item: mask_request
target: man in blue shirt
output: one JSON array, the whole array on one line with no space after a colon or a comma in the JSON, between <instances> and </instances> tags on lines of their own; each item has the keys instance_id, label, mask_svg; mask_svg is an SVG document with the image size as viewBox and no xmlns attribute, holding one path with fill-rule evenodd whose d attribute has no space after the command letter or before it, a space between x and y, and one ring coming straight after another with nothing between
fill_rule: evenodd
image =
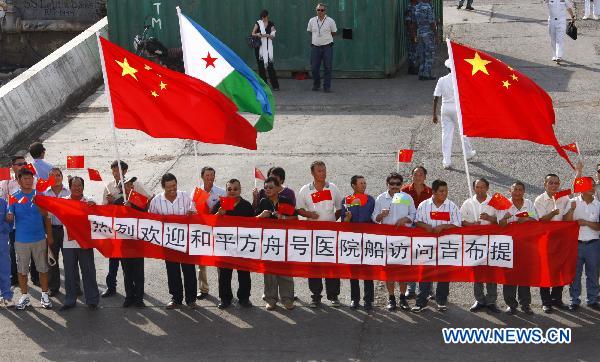
<instances>
[{"instance_id":1,"label":"man in blue shirt","mask_svg":"<svg viewBox=\"0 0 600 362\"><path fill-rule=\"evenodd\" d=\"M43 179L48 179L50 171L54 166L44 160L46 150L41 142L35 142L29 146L29 152L31 156L34 160L33 161L33 165L36 171L37 177Z\"/></svg>"},{"instance_id":2,"label":"man in blue shirt","mask_svg":"<svg viewBox=\"0 0 600 362\"><path fill-rule=\"evenodd\" d=\"M372 223L371 217L375 206L375 201L373 197L365 194L367 183L365 177L356 175L351 177L351 184L354 194L346 197L341 212L341 218L344 222L359 223ZM374 284L372 280L364 280L364 310L371 310L374 299ZM351 279L351 302L350 307L353 309L358 309L360 305L360 294L359 281L356 279Z\"/></svg>"},{"instance_id":3,"label":"man in blue shirt","mask_svg":"<svg viewBox=\"0 0 600 362\"><path fill-rule=\"evenodd\" d=\"M15 248L19 285L22 295L16 306L17 310L22 310L31 305L30 299L28 294L27 277L29 270L29 261L33 258L39 273L42 292L41 304L44 309L52 309L52 304L48 295L48 246L52 246L53 242L51 222L47 212L38 208L33 202L36 192L33 188L34 177L30 169L22 168L18 174L20 190L13 194L13 201L10 206L6 219L9 223L15 221Z\"/></svg>"},{"instance_id":4,"label":"man in blue shirt","mask_svg":"<svg viewBox=\"0 0 600 362\"><path fill-rule=\"evenodd\" d=\"M7 202L0 198L0 306L4 305L6 307L14 307L13 298L13 292L11 288L11 262L9 252L9 234L13 227L6 221L7 206Z\"/></svg>"}]
</instances>

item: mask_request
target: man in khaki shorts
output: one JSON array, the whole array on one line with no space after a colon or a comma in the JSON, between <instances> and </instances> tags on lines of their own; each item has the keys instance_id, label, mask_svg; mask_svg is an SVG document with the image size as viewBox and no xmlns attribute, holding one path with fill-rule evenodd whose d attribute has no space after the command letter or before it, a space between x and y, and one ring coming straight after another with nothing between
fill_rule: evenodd
<instances>
[{"instance_id":1,"label":"man in khaki shorts","mask_svg":"<svg viewBox=\"0 0 600 362\"><path fill-rule=\"evenodd\" d=\"M24 168L19 171L17 177L21 189L14 193L7 217L7 221L15 223L16 234L15 239L15 248L19 285L22 295L19 301L16 305L16 309L22 310L31 305L30 298L28 294L28 283L27 276L29 272L29 261L33 259L40 276L41 292L41 306L46 309L52 309L52 304L48 295L48 268L47 254L48 246L53 244L50 220L46 211L40 209L32 202L37 192L33 188L33 173L28 169Z\"/></svg>"}]
</instances>

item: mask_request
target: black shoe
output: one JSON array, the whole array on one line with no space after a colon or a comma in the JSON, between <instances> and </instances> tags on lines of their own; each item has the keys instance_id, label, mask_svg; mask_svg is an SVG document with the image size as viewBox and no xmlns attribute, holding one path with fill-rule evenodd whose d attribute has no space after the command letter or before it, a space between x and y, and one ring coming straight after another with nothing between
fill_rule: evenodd
<instances>
[{"instance_id":1,"label":"black shoe","mask_svg":"<svg viewBox=\"0 0 600 362\"><path fill-rule=\"evenodd\" d=\"M128 308L132 306L133 304L134 306L134 301L132 300L125 300L122 305L123 308Z\"/></svg>"},{"instance_id":2,"label":"black shoe","mask_svg":"<svg viewBox=\"0 0 600 362\"><path fill-rule=\"evenodd\" d=\"M59 311L66 311L75 307L75 305L62 305L64 306L60 307Z\"/></svg>"},{"instance_id":3,"label":"black shoe","mask_svg":"<svg viewBox=\"0 0 600 362\"><path fill-rule=\"evenodd\" d=\"M501 312L499 308L498 308L496 304L490 304L486 306L488 310L494 313L499 313Z\"/></svg>"},{"instance_id":4,"label":"black shoe","mask_svg":"<svg viewBox=\"0 0 600 362\"><path fill-rule=\"evenodd\" d=\"M112 289L106 289L101 295L102 298L105 298L110 297L116 294L116 290Z\"/></svg>"},{"instance_id":5,"label":"black shoe","mask_svg":"<svg viewBox=\"0 0 600 362\"><path fill-rule=\"evenodd\" d=\"M246 301L239 301L239 305L242 307L246 308L250 308L254 306L253 305L249 300L244 300Z\"/></svg>"},{"instance_id":6,"label":"black shoe","mask_svg":"<svg viewBox=\"0 0 600 362\"><path fill-rule=\"evenodd\" d=\"M526 315L533 315L534 313L530 306L528 305L523 305L522 304L521 309Z\"/></svg>"},{"instance_id":7,"label":"black shoe","mask_svg":"<svg viewBox=\"0 0 600 362\"><path fill-rule=\"evenodd\" d=\"M365 311L369 311L373 309L373 305L372 302L365 302L364 305L364 309Z\"/></svg>"},{"instance_id":8,"label":"black shoe","mask_svg":"<svg viewBox=\"0 0 600 362\"><path fill-rule=\"evenodd\" d=\"M181 303L176 302L174 301L170 301L165 307L165 309L170 310L172 310L177 309L181 307Z\"/></svg>"},{"instance_id":9,"label":"black shoe","mask_svg":"<svg viewBox=\"0 0 600 362\"><path fill-rule=\"evenodd\" d=\"M394 296L389 296L388 304L387 305L387 309L388 311L392 311L396 310L397 304L396 305L396 300Z\"/></svg>"},{"instance_id":10,"label":"black shoe","mask_svg":"<svg viewBox=\"0 0 600 362\"><path fill-rule=\"evenodd\" d=\"M569 308L569 306L561 301L556 301L552 304L556 307L562 310L568 310Z\"/></svg>"},{"instance_id":11,"label":"black shoe","mask_svg":"<svg viewBox=\"0 0 600 362\"><path fill-rule=\"evenodd\" d=\"M408 300L415 299L416 297L416 293L413 291L409 292L407 291L405 295L405 298Z\"/></svg>"},{"instance_id":12,"label":"black shoe","mask_svg":"<svg viewBox=\"0 0 600 362\"><path fill-rule=\"evenodd\" d=\"M475 10L472 6L468 6L464 9L469 10Z\"/></svg>"},{"instance_id":13,"label":"black shoe","mask_svg":"<svg viewBox=\"0 0 600 362\"><path fill-rule=\"evenodd\" d=\"M596 311L600 311L600 303L596 302L593 302L595 303L587 304L587 307Z\"/></svg>"},{"instance_id":14,"label":"black shoe","mask_svg":"<svg viewBox=\"0 0 600 362\"><path fill-rule=\"evenodd\" d=\"M139 309L145 308L146 306L144 302L142 301L138 301L134 303L134 306Z\"/></svg>"},{"instance_id":15,"label":"black shoe","mask_svg":"<svg viewBox=\"0 0 600 362\"><path fill-rule=\"evenodd\" d=\"M88 306L88 310L93 311L97 310L98 307L97 304L89 304Z\"/></svg>"},{"instance_id":16,"label":"black shoe","mask_svg":"<svg viewBox=\"0 0 600 362\"><path fill-rule=\"evenodd\" d=\"M515 315L517 311L518 310L514 307L512 307L508 306L505 311L506 314L511 315Z\"/></svg>"},{"instance_id":17,"label":"black shoe","mask_svg":"<svg viewBox=\"0 0 600 362\"><path fill-rule=\"evenodd\" d=\"M316 86L313 86L312 89L312 91L319 91L320 87Z\"/></svg>"},{"instance_id":18,"label":"black shoe","mask_svg":"<svg viewBox=\"0 0 600 362\"><path fill-rule=\"evenodd\" d=\"M216 306L220 309L224 309L228 308L231 304L231 302L228 302L222 301Z\"/></svg>"},{"instance_id":19,"label":"black shoe","mask_svg":"<svg viewBox=\"0 0 600 362\"><path fill-rule=\"evenodd\" d=\"M571 304L568 306L568 310L572 312L574 312L578 310L579 309L579 305L575 304Z\"/></svg>"},{"instance_id":20,"label":"black shoe","mask_svg":"<svg viewBox=\"0 0 600 362\"><path fill-rule=\"evenodd\" d=\"M553 311L553 310L552 306L548 305L543 305L542 308L543 312L547 314L551 314Z\"/></svg>"},{"instance_id":21,"label":"black shoe","mask_svg":"<svg viewBox=\"0 0 600 362\"><path fill-rule=\"evenodd\" d=\"M416 305L411 308L411 311L415 313L419 313L426 309L426 306L420 306Z\"/></svg>"},{"instance_id":22,"label":"black shoe","mask_svg":"<svg viewBox=\"0 0 600 362\"><path fill-rule=\"evenodd\" d=\"M399 301L399 305L402 310L409 310L410 308L410 307L406 299L406 297L402 296L401 296Z\"/></svg>"},{"instance_id":23,"label":"black shoe","mask_svg":"<svg viewBox=\"0 0 600 362\"><path fill-rule=\"evenodd\" d=\"M196 299L198 300L202 300L206 299L209 295L210 294L206 292L199 292L197 295Z\"/></svg>"},{"instance_id":24,"label":"black shoe","mask_svg":"<svg viewBox=\"0 0 600 362\"><path fill-rule=\"evenodd\" d=\"M469 309L470 311L475 313L480 311L487 307L485 306L487 305L482 304L478 302L475 302Z\"/></svg>"},{"instance_id":25,"label":"black shoe","mask_svg":"<svg viewBox=\"0 0 600 362\"><path fill-rule=\"evenodd\" d=\"M457 9L461 9L462 7L462 6L460 3L458 6L457 4Z\"/></svg>"},{"instance_id":26,"label":"black shoe","mask_svg":"<svg viewBox=\"0 0 600 362\"><path fill-rule=\"evenodd\" d=\"M353 300L351 300L350 307L352 309L359 309L360 305L359 301Z\"/></svg>"}]
</instances>

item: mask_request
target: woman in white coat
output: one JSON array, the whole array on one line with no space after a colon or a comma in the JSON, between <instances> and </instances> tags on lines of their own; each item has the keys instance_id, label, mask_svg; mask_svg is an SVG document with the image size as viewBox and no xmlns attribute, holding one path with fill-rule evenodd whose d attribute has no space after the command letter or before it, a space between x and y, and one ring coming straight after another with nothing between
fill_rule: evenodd
<instances>
[{"instance_id":1,"label":"woman in white coat","mask_svg":"<svg viewBox=\"0 0 600 362\"><path fill-rule=\"evenodd\" d=\"M279 87L278 79L274 68L273 59L273 42L276 32L275 26L273 22L269 21L269 14L267 10L262 10L260 14L260 19L254 25L251 36L261 39L261 46L255 49L255 53L258 64L259 76L267 83L267 72L273 90L278 91Z\"/></svg>"}]
</instances>

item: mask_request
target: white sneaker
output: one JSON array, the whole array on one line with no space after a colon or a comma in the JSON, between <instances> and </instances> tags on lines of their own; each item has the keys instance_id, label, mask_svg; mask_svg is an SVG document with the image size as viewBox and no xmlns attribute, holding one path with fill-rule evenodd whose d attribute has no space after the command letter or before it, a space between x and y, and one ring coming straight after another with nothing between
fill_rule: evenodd
<instances>
[{"instance_id":1,"label":"white sneaker","mask_svg":"<svg viewBox=\"0 0 600 362\"><path fill-rule=\"evenodd\" d=\"M28 295L22 295L15 307L16 307L17 310L23 310L27 307L32 305L31 304L30 299Z\"/></svg>"},{"instance_id":2,"label":"white sneaker","mask_svg":"<svg viewBox=\"0 0 600 362\"><path fill-rule=\"evenodd\" d=\"M555 61L556 62L558 58L556 57L552 57L552 61Z\"/></svg>"},{"instance_id":3,"label":"white sneaker","mask_svg":"<svg viewBox=\"0 0 600 362\"><path fill-rule=\"evenodd\" d=\"M52 302L51 302L47 293L42 293L41 300L40 302L42 307L45 309L52 309Z\"/></svg>"},{"instance_id":4,"label":"white sneaker","mask_svg":"<svg viewBox=\"0 0 600 362\"><path fill-rule=\"evenodd\" d=\"M587 20L590 18L588 16L584 16L583 15L582 20Z\"/></svg>"}]
</instances>

